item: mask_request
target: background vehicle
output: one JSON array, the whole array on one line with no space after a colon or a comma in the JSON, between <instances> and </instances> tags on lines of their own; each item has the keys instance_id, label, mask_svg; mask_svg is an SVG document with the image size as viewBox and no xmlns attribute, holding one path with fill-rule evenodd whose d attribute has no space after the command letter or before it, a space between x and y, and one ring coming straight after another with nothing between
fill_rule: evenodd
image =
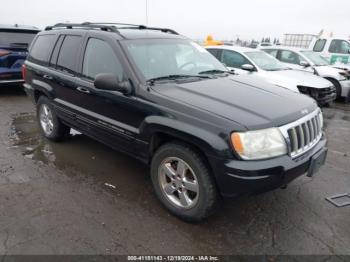
<instances>
[{"instance_id":1,"label":"background vehicle","mask_svg":"<svg viewBox=\"0 0 350 262\"><path fill-rule=\"evenodd\" d=\"M349 60L350 52L350 44L349 40L345 39L337 38L326 37L322 37L322 38L313 39L313 40L310 45L309 49L319 53L331 63L329 64L345 64L350 63L350 58Z\"/></svg>"},{"instance_id":2,"label":"background vehicle","mask_svg":"<svg viewBox=\"0 0 350 262\"><path fill-rule=\"evenodd\" d=\"M253 77L235 76L231 78L226 68L203 48L172 30L134 25L85 23L81 24L59 24L40 33L35 39L24 67L25 89L36 104L39 124L44 135L49 139L56 141L63 138L72 127L93 138L130 155L150 165L152 183L158 198L169 211L185 220L198 221L210 215L215 209L221 196L234 196L262 192L283 186L302 174L313 175L324 162L327 154L326 141L322 131L323 123L322 114L314 100L275 86L257 81Z\"/></svg>"},{"instance_id":3,"label":"background vehicle","mask_svg":"<svg viewBox=\"0 0 350 262\"><path fill-rule=\"evenodd\" d=\"M345 97L349 94L350 86L350 75L347 71L335 68L329 64L329 62L325 59L318 53L308 50L304 49L281 46L277 47L269 47L260 49L273 56L291 68L308 72L313 73L322 77L332 82L336 89L337 94L337 98L341 97Z\"/></svg>"},{"instance_id":4,"label":"background vehicle","mask_svg":"<svg viewBox=\"0 0 350 262\"><path fill-rule=\"evenodd\" d=\"M292 70L272 56L262 51L243 47L219 46L207 47L207 50L211 53L220 61L236 73L243 74L257 75L263 78L267 81L273 84L299 93L299 92L313 97L320 105L325 105L335 100L336 96L336 90L331 82L322 78L309 73L295 70Z\"/></svg>"},{"instance_id":5,"label":"background vehicle","mask_svg":"<svg viewBox=\"0 0 350 262\"><path fill-rule=\"evenodd\" d=\"M23 63L26 58L28 51L28 47L39 30L35 27L19 26L18 25L12 26L0 26L0 84L17 83L22 83L23 81L21 72L21 68Z\"/></svg>"}]
</instances>

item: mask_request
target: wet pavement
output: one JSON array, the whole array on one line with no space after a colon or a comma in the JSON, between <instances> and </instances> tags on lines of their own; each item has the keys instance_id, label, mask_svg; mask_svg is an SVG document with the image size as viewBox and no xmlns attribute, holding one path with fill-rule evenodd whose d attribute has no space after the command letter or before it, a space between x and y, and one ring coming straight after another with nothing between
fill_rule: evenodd
<instances>
[{"instance_id":1,"label":"wet pavement","mask_svg":"<svg viewBox=\"0 0 350 262\"><path fill-rule=\"evenodd\" d=\"M148 167L76 132L62 143L51 143L40 135L35 119L34 108L28 98L19 89L7 88L0 91L0 254L214 254L316 254L329 255L333 254L350 255L350 206L338 208L325 200L326 197L342 193L350 193L350 105L339 103L323 110L329 142L329 152L327 163L314 178L301 177L288 186L286 190L278 190L261 195L234 200L225 200L220 209L214 216L200 224L189 224L172 217L155 198L148 175Z\"/></svg>"}]
</instances>

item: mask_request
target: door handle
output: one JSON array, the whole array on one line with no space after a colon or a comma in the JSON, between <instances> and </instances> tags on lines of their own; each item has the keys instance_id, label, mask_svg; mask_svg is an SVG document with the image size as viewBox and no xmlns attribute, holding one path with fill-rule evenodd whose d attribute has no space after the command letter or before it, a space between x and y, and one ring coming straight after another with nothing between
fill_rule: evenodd
<instances>
[{"instance_id":1,"label":"door handle","mask_svg":"<svg viewBox=\"0 0 350 262\"><path fill-rule=\"evenodd\" d=\"M52 76L44 74L43 77L45 79L51 80L54 78Z\"/></svg>"},{"instance_id":2,"label":"door handle","mask_svg":"<svg viewBox=\"0 0 350 262\"><path fill-rule=\"evenodd\" d=\"M76 90L83 93L88 94L90 94L90 92L87 88L81 87L77 87Z\"/></svg>"}]
</instances>

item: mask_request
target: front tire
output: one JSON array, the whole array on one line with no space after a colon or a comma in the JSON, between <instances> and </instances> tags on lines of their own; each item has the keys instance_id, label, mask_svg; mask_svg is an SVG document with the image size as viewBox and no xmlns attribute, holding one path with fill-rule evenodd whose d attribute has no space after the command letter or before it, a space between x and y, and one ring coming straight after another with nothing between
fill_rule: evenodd
<instances>
[{"instance_id":1,"label":"front tire","mask_svg":"<svg viewBox=\"0 0 350 262\"><path fill-rule=\"evenodd\" d=\"M340 84L337 80L329 78L326 79L328 80L333 84L336 89L336 98L338 101L341 97L342 92L342 88Z\"/></svg>"},{"instance_id":2,"label":"front tire","mask_svg":"<svg viewBox=\"0 0 350 262\"><path fill-rule=\"evenodd\" d=\"M208 167L203 160L200 154L187 145L178 143L170 143L164 145L159 148L152 159L151 168L151 176L154 189L158 198L169 211L176 216L188 222L198 222L206 218L213 213L219 201L219 197L214 180Z\"/></svg>"},{"instance_id":3,"label":"front tire","mask_svg":"<svg viewBox=\"0 0 350 262\"><path fill-rule=\"evenodd\" d=\"M70 128L62 123L58 118L50 101L46 96L42 96L38 99L37 106L37 117L41 131L46 138L53 141L60 141L69 134Z\"/></svg>"}]
</instances>

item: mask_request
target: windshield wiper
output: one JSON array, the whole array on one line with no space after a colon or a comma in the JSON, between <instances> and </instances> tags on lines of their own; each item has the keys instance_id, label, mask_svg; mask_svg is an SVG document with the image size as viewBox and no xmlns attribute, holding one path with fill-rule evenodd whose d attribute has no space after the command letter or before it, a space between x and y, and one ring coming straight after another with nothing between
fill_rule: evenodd
<instances>
[{"instance_id":1,"label":"windshield wiper","mask_svg":"<svg viewBox=\"0 0 350 262\"><path fill-rule=\"evenodd\" d=\"M163 76L152 78L147 80L147 82L152 84L157 81L168 80L174 80L186 78L196 78L207 79L211 78L208 76L198 75L193 75L179 74L175 74L173 75L169 75Z\"/></svg>"},{"instance_id":2,"label":"windshield wiper","mask_svg":"<svg viewBox=\"0 0 350 262\"><path fill-rule=\"evenodd\" d=\"M200 75L205 74L219 74L230 73L230 71L218 70L219 69L214 69L212 70L208 70L200 72L199 73Z\"/></svg>"}]
</instances>

